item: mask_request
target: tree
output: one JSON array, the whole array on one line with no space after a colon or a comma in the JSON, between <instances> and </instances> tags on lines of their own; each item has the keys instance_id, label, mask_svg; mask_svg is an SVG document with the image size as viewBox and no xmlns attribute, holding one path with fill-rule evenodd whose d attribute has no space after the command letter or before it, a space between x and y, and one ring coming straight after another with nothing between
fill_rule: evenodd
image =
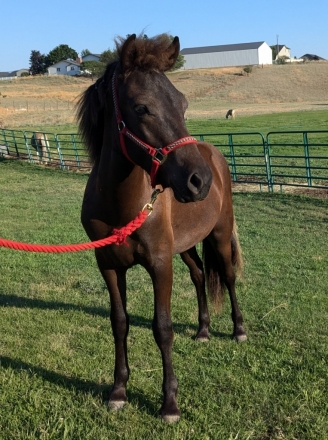
<instances>
[{"instance_id":1,"label":"tree","mask_svg":"<svg viewBox=\"0 0 328 440\"><path fill-rule=\"evenodd\" d=\"M102 63L104 63L106 65L115 61L118 59L118 54L116 49L112 50L109 49L101 53L99 61Z\"/></svg>"},{"instance_id":2,"label":"tree","mask_svg":"<svg viewBox=\"0 0 328 440\"><path fill-rule=\"evenodd\" d=\"M48 67L60 61L70 59L75 61L78 57L78 53L67 45L62 44L56 47L51 51L49 53L46 57L46 63L47 67Z\"/></svg>"},{"instance_id":3,"label":"tree","mask_svg":"<svg viewBox=\"0 0 328 440\"><path fill-rule=\"evenodd\" d=\"M46 70L46 56L41 54L39 51L33 50L31 51L30 60L30 71L31 75L45 74Z\"/></svg>"},{"instance_id":4,"label":"tree","mask_svg":"<svg viewBox=\"0 0 328 440\"><path fill-rule=\"evenodd\" d=\"M104 74L106 68L106 64L101 62L95 61L85 61L80 64L81 71L83 75L88 76L89 76L93 79L95 77L99 78L100 77Z\"/></svg>"},{"instance_id":5,"label":"tree","mask_svg":"<svg viewBox=\"0 0 328 440\"><path fill-rule=\"evenodd\" d=\"M185 61L186 61L184 57L180 52L179 54L176 61L171 70L176 70L182 68L185 63Z\"/></svg>"},{"instance_id":6,"label":"tree","mask_svg":"<svg viewBox=\"0 0 328 440\"><path fill-rule=\"evenodd\" d=\"M84 49L82 50L80 55L82 56L80 57L83 57L89 54L91 54L91 53L89 49Z\"/></svg>"},{"instance_id":7,"label":"tree","mask_svg":"<svg viewBox=\"0 0 328 440\"><path fill-rule=\"evenodd\" d=\"M272 46L269 47L272 49L272 60L276 60L277 54L277 46L274 45Z\"/></svg>"}]
</instances>

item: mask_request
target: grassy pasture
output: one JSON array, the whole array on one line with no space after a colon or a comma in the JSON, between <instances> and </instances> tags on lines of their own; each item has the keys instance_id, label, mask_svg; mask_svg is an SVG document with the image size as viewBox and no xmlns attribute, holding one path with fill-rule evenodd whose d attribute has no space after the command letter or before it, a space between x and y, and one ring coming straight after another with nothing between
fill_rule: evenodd
<instances>
[{"instance_id":1,"label":"grassy pasture","mask_svg":"<svg viewBox=\"0 0 328 440\"><path fill-rule=\"evenodd\" d=\"M129 403L119 414L108 411L103 401L103 394L112 381L113 365L113 342L110 330L108 296L91 252L57 255L29 254L0 248L0 306L1 310L0 337L0 440L55 439L241 439L286 439L323 440L327 438L327 329L328 261L327 216L328 200L278 194L258 194L238 193L233 197L245 262L245 276L238 286L238 295L249 338L248 342L237 345L230 337L232 328L228 300L220 317L212 314L211 341L205 345L193 341L197 319L196 297L186 269L178 257L174 259L175 270L172 311L175 334L173 358L179 385L179 404L182 411L181 422L169 427L156 418L160 404L162 375L160 356L150 331L153 305L152 291L148 275L139 267L133 268L128 275L128 299L131 327L128 341L131 372L128 390ZM42 243L73 243L87 240L78 217L87 176L37 167L29 164L2 160L0 164L0 236L8 239Z\"/></svg>"},{"instance_id":2,"label":"grassy pasture","mask_svg":"<svg viewBox=\"0 0 328 440\"><path fill-rule=\"evenodd\" d=\"M236 119L215 118L211 117L202 119L187 119L186 123L189 131L194 134L244 132L260 132L264 134L273 131L308 130L326 130L328 126L328 110L313 110L311 111L299 111L267 114L246 116L239 117L237 113ZM24 123L24 120L20 126L15 127L16 130L39 131L50 133L77 133L77 125L74 123L62 124L58 125L57 123L39 125Z\"/></svg>"},{"instance_id":3,"label":"grassy pasture","mask_svg":"<svg viewBox=\"0 0 328 440\"><path fill-rule=\"evenodd\" d=\"M230 153L230 148L227 133L233 134L234 153L237 158L236 172L245 174L246 178L262 182L266 181L266 166L264 154L263 141L269 132L284 132L308 130L327 130L328 124L328 112L323 110L307 111L279 113L238 117L234 120L218 119L196 120L188 119L186 123L190 133L199 137L205 134L205 140L217 146L228 157ZM307 179L303 137L302 133L276 133L269 136L271 156L273 156L272 163L275 182L286 182L307 185ZM83 147L80 142L79 137L71 134L77 132L77 127L74 123L62 126L24 126L6 135L7 141L11 143L11 151L14 151L15 140L20 146L20 151L26 153L25 141L20 130L25 130L29 140L34 130L39 130L48 134L52 164L59 164L59 160L56 143L53 134L60 133L59 137L65 166L75 167L77 154L81 162L87 160ZM312 185L327 185L328 147L328 135L327 131L323 133L310 133L308 137L312 171ZM33 148L31 153L37 158ZM244 179L240 173L239 180ZM76 146L77 151L72 147Z\"/></svg>"}]
</instances>

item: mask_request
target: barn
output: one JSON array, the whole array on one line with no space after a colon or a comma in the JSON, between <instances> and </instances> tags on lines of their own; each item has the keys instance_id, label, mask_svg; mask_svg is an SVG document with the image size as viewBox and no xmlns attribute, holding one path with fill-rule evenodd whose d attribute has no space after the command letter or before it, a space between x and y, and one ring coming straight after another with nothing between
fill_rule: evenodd
<instances>
[{"instance_id":1,"label":"barn","mask_svg":"<svg viewBox=\"0 0 328 440\"><path fill-rule=\"evenodd\" d=\"M272 64L272 50L266 42L262 41L263 42L258 42L235 44L186 48L181 51L181 55L183 55L185 60L184 69L209 68L234 66L253 65Z\"/></svg>"}]
</instances>

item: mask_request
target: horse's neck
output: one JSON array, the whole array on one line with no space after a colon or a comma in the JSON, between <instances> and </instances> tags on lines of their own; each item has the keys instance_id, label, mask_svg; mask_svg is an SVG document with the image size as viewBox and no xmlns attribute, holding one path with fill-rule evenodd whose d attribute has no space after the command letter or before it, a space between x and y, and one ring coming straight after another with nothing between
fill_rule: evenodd
<instances>
[{"instance_id":1,"label":"horse's neck","mask_svg":"<svg viewBox=\"0 0 328 440\"><path fill-rule=\"evenodd\" d=\"M113 155L105 155L102 156L99 166L97 189L101 199L108 208L108 215L115 219L115 223L120 223L124 224L132 220L147 202L149 202L152 190L149 177L146 172L139 167L128 162L124 157L118 158Z\"/></svg>"}]
</instances>

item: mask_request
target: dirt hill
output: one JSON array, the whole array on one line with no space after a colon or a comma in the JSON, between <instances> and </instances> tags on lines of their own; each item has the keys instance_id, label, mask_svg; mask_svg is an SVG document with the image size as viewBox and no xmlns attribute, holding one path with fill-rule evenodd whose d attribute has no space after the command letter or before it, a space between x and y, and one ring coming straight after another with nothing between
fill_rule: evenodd
<instances>
[{"instance_id":1,"label":"dirt hill","mask_svg":"<svg viewBox=\"0 0 328 440\"><path fill-rule=\"evenodd\" d=\"M186 114L188 118L203 118L224 117L226 112L230 108L236 109L238 115L245 115L300 110L328 109L328 62L310 62L299 64L276 65L261 67L253 67L252 73L246 77L242 68L231 68L188 70L169 73L169 77L176 87L185 94L189 102L189 107ZM10 127L32 125L63 125L74 121L74 107L78 97L92 82L88 79L65 77L30 77L9 81L0 81L0 127Z\"/></svg>"},{"instance_id":2,"label":"dirt hill","mask_svg":"<svg viewBox=\"0 0 328 440\"><path fill-rule=\"evenodd\" d=\"M313 62L298 64L274 65L262 67L253 67L252 73L247 77L240 68L202 69L173 73L170 77L178 89L185 93L189 102L188 117L192 118L220 116L230 108L236 109L238 114L255 114L299 110L328 108L328 62Z\"/></svg>"}]
</instances>

